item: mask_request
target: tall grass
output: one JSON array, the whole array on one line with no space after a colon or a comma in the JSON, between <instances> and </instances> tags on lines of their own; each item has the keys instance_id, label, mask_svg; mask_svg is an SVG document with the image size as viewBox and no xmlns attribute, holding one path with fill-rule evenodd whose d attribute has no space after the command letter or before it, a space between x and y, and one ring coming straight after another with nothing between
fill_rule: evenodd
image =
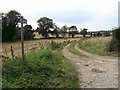
<instances>
[{"instance_id":1,"label":"tall grass","mask_svg":"<svg viewBox=\"0 0 120 90\"><path fill-rule=\"evenodd\" d=\"M97 37L93 38L81 39L79 42L79 46L80 48L92 53L95 53L101 55L110 55L112 54L108 51L109 45L111 38L112 37Z\"/></svg>"},{"instance_id":2,"label":"tall grass","mask_svg":"<svg viewBox=\"0 0 120 90\"><path fill-rule=\"evenodd\" d=\"M3 88L74 88L78 87L78 79L77 74L73 67L72 67L71 63L70 63L62 56L61 51L57 49L58 50L53 50L49 47L50 48L47 48L36 50L30 53L25 57L25 61L23 65L21 58L19 59L13 60L9 60L5 62L3 62L3 69L2 84Z\"/></svg>"}]
</instances>

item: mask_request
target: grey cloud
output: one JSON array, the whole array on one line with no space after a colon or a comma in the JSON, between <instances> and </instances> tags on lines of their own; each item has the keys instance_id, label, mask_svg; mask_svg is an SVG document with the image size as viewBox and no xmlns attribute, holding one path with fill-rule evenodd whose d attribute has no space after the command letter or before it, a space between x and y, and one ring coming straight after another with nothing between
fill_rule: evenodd
<instances>
[{"instance_id":1,"label":"grey cloud","mask_svg":"<svg viewBox=\"0 0 120 90\"><path fill-rule=\"evenodd\" d=\"M72 23L76 24L80 24L85 22L91 19L93 16L90 12L86 12L81 10L74 10L70 11L66 11L58 12L57 10L57 13L51 13L48 15L56 21L68 23L72 24Z\"/></svg>"}]
</instances>

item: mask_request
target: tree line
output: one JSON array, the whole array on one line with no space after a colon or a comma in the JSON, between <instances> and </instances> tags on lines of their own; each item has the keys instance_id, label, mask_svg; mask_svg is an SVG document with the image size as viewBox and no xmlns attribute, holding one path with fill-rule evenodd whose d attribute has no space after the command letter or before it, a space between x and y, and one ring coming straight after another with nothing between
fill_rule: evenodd
<instances>
[{"instance_id":1,"label":"tree line","mask_svg":"<svg viewBox=\"0 0 120 90\"><path fill-rule=\"evenodd\" d=\"M8 42L15 41L20 39L20 34L21 36L20 31L21 28L19 24L20 24L20 17L22 15L18 12L14 10L12 10L7 13L2 13L2 42ZM33 34L33 30L31 25L26 25L23 27L24 31L24 38L25 40L32 39L33 39L34 35Z\"/></svg>"},{"instance_id":2,"label":"tree line","mask_svg":"<svg viewBox=\"0 0 120 90\"><path fill-rule=\"evenodd\" d=\"M65 25L61 28L60 28L54 23L52 19L50 19L47 17L40 17L42 18L38 19L37 24L38 22L38 26L36 30L36 31L40 33L38 34L40 34L45 38L49 38L49 34L54 35L56 35L56 39L57 37L58 39L60 34L63 38L68 34L68 37L72 37L72 38L77 34L79 34L77 27L74 25L73 25L69 27L66 25ZM87 30L85 27L82 31L81 29L81 35L82 33L84 38L87 32Z\"/></svg>"},{"instance_id":3,"label":"tree line","mask_svg":"<svg viewBox=\"0 0 120 90\"><path fill-rule=\"evenodd\" d=\"M31 25L28 25L28 24L23 27L24 31L24 38L25 40L29 40L34 39L35 35L34 36L33 32L36 31L40 34L43 36L41 37L48 38L49 38L49 34L54 35L56 35L56 39L57 37L58 39L60 34L62 37L65 37L67 33L69 37L74 37L77 33L78 35L78 30L76 26L74 25L69 27L66 25L65 25L61 28L58 27L53 21L53 20L47 17L41 17L41 18L37 20L37 22L38 26L36 30L33 29ZM15 41L20 39L20 28L21 30L20 23L20 19L21 13L17 12L19 11L12 10L7 13L2 13L2 42L6 42L9 41L7 42ZM83 34L84 37L86 32L87 32L86 30L88 29L83 29L81 33Z\"/></svg>"},{"instance_id":4,"label":"tree line","mask_svg":"<svg viewBox=\"0 0 120 90\"><path fill-rule=\"evenodd\" d=\"M37 20L38 27L34 30L31 25L26 24L23 28L24 34L24 38L25 40L29 40L34 39L35 35L34 32L38 32L43 38L50 38L49 34L54 35L57 37L55 38L64 37L62 38L66 37L67 34L69 38L70 37L74 37L76 34L80 34L84 36L82 37L86 37L87 34L91 36L91 37L94 36L102 36L103 34L103 33L99 32L87 32L88 29L84 28L79 32L77 27L74 25L67 27L69 26L65 25L64 26L60 28L54 23L56 22L52 21L54 20L47 17L42 17ZM20 40L21 36L20 38L21 33L20 20L21 13L17 12L19 11L12 10L7 13L2 13L2 42L9 42L13 41ZM104 32L104 34L104 35L108 35L108 32Z\"/></svg>"}]
</instances>

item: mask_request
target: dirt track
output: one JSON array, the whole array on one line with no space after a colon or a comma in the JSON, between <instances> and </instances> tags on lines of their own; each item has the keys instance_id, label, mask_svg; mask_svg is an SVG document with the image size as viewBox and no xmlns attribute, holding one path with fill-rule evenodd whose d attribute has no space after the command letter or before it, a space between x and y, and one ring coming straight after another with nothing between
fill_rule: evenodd
<instances>
[{"instance_id":1,"label":"dirt track","mask_svg":"<svg viewBox=\"0 0 120 90\"><path fill-rule=\"evenodd\" d=\"M62 52L65 57L69 59L74 66L75 66L77 71L78 71L79 78L80 84L79 82L80 88L117 88L118 86L118 59L117 57L107 56L101 56L94 54L89 53L80 49L78 46L78 44L76 44L75 47L75 49L79 51L81 53L86 55L88 57L80 57L71 53L70 51L69 53L68 47L69 45L66 46L63 50L63 52Z\"/></svg>"}]
</instances>

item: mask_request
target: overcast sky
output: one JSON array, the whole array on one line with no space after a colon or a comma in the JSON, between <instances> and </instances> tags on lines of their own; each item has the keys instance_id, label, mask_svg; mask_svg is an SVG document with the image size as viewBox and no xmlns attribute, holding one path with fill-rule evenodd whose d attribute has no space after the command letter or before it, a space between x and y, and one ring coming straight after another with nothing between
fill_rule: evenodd
<instances>
[{"instance_id":1,"label":"overcast sky","mask_svg":"<svg viewBox=\"0 0 120 90\"><path fill-rule=\"evenodd\" d=\"M45 16L51 18L49 19L53 19L54 23L56 23L57 26L61 27L64 25L70 26L72 25L76 25L78 29L84 28L84 27L89 29L90 30L102 30L111 29L114 27L118 26L118 1L120 0L0 0L0 12L2 12L6 13L11 10L15 10L22 14L28 21L28 23L29 25L30 23L35 30L38 25L37 26L37 21L40 17L44 17Z\"/></svg>"}]
</instances>

